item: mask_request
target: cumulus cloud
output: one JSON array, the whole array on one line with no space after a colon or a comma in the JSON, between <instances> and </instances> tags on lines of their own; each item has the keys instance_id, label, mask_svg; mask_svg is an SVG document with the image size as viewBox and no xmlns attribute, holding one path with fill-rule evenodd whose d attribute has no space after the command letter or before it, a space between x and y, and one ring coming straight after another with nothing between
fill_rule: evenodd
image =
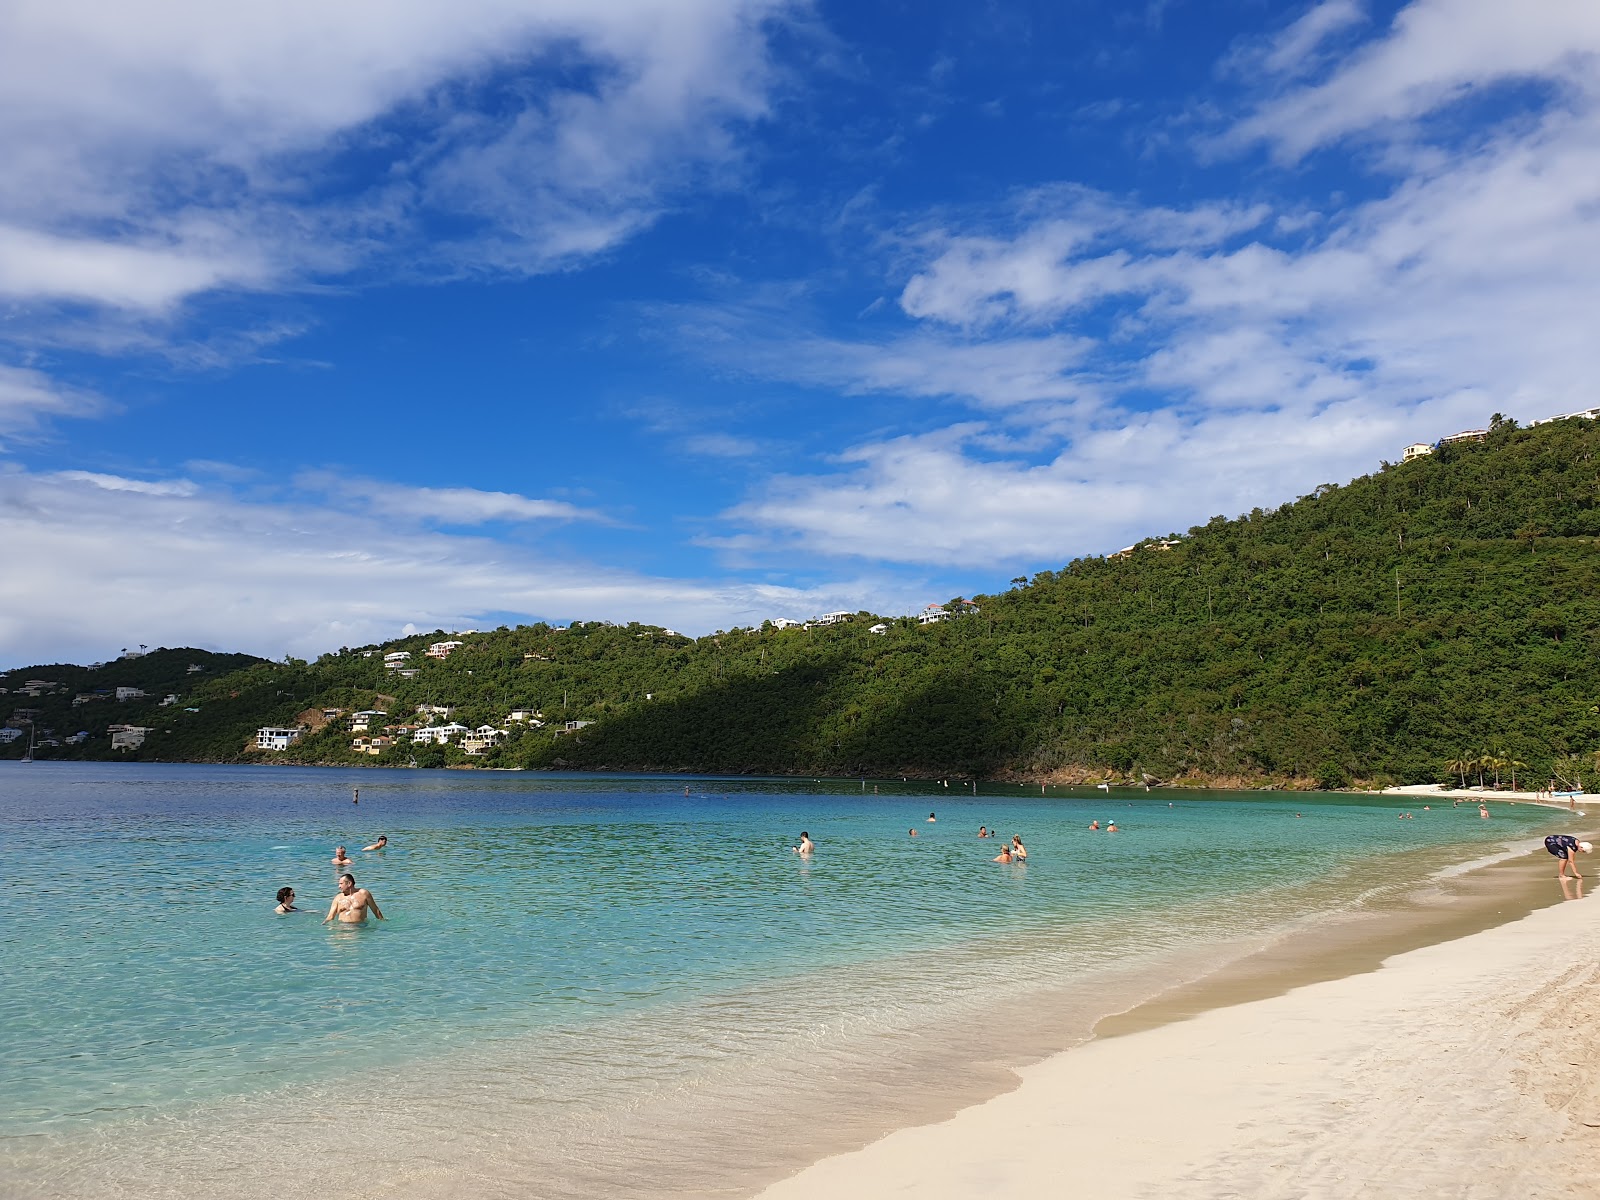
<instances>
[{"instance_id":1,"label":"cumulus cloud","mask_svg":"<svg viewBox=\"0 0 1600 1200\"><path fill-rule=\"evenodd\" d=\"M1592 320L1594 281L1600 277L1600 97L1572 83L1600 25L1600 8L1557 4L1515 10L1463 0L1417 0L1380 39L1354 52L1321 83L1244 118L1241 135L1308 147L1379 121L1418 120L1466 87L1528 74L1571 91L1526 102L1512 119L1465 143L1447 131L1377 197L1310 217L1297 203L1200 202L1185 212L1070 188L1034 190L979 226L917 223L925 261L909 275L899 302L915 333L828 347L802 337L787 372L850 387L966 397L979 420L865 440L817 471L770 480L726 515L779 547L936 565L1027 560L1046 565L1188 524L1216 512L1234 513L1371 469L1406 443L1481 424L1495 409L1524 419L1591 406L1600 357ZM1094 402L1000 413L961 367L985 348L1015 346L1021 325L1031 345L1059 338L1073 353L1040 360L1025 389L1032 397L1088 395ZM1345 6L1278 44L1313 45L1355 15ZM884 368L906 344L920 346L905 377ZM1296 143L1295 114L1318 114Z\"/></svg>"},{"instance_id":2,"label":"cumulus cloud","mask_svg":"<svg viewBox=\"0 0 1600 1200\"><path fill-rule=\"evenodd\" d=\"M107 644L199 645L264 654L312 656L334 647L398 636L408 623L416 629L484 627L513 613L533 619L641 620L697 634L778 615L860 607L895 596L906 606L927 598L879 579L849 578L802 588L723 580L665 579L579 561L559 560L474 537L454 536L400 521L299 503L243 501L230 492L183 485L162 486L81 471L42 475L16 470L0 472L0 545L29 569L0 572L0 661L18 664L103 658Z\"/></svg>"}]
</instances>

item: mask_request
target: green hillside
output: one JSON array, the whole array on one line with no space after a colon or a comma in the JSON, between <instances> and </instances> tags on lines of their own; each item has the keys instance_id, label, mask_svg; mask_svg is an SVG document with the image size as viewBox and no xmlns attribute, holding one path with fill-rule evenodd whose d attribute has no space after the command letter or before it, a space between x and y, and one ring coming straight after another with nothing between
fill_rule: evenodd
<instances>
[{"instance_id":1,"label":"green hillside","mask_svg":"<svg viewBox=\"0 0 1600 1200\"><path fill-rule=\"evenodd\" d=\"M142 709L124 702L115 715L153 727L137 758L230 760L261 757L241 749L259 724L291 724L313 708L383 708L394 722L413 721L418 704L453 705L456 722L510 728L513 734L481 759L466 760L458 746L398 744L376 757L357 756L339 719L271 758L287 761L401 763L832 774L1081 778L1112 776L1276 782L1426 781L1446 778L1451 761L1497 757L1524 778L1592 776L1600 737L1600 423L1572 419L1525 431L1497 420L1486 442L1441 447L1435 455L1232 520L1215 518L1162 549L1152 542L1125 558L1083 558L997 595L974 597L981 612L925 627L901 618L874 635L870 613L831 628L734 630L695 641L641 625L529 626L470 635L442 662L422 655L444 632L297 661L184 678L181 705ZM57 731L95 727L61 716L43 700L21 700ZM107 739L96 736L50 756L111 757ZM383 652L411 651L412 680L384 670ZM505 722L512 708L536 709L548 724L537 730ZM82 668L34 667L0 680L65 677ZM567 734L551 728L576 719L593 723Z\"/></svg>"}]
</instances>

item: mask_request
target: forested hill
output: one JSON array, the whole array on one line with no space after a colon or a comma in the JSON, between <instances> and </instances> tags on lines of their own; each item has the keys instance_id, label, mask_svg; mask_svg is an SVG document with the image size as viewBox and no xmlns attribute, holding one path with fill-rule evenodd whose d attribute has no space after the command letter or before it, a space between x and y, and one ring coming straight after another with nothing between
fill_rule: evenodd
<instances>
[{"instance_id":1,"label":"forested hill","mask_svg":"<svg viewBox=\"0 0 1600 1200\"><path fill-rule=\"evenodd\" d=\"M1465 760L1498 759L1504 776L1593 780L1600 735L1600 423L1570 419L1526 431L1498 421L1486 441L1441 447L1434 455L1230 521L1217 517L1162 548L1152 541L1124 558L1085 558L977 602L980 612L930 626L892 617L879 634L869 613L830 628L735 630L694 641L650 626L577 623L565 630L539 625L472 634L442 662L423 654L444 632L297 661L184 676L179 704L69 705L65 694L17 700L58 736L86 729L84 742L41 749L40 757L110 757L106 716L151 727L135 758L608 768L778 773L1321 782L1443 780ZM344 717L321 724L320 709L384 709L386 724L417 724L418 705L452 706L452 721L512 731L481 758L466 758L458 745L414 744L407 729L375 757L354 753ZM315 727L285 752L246 752L256 726L304 723ZM10 672L0 687L66 673L65 667ZM408 680L382 665L387 651L410 651ZM507 721L513 709L535 710L545 727Z\"/></svg>"}]
</instances>

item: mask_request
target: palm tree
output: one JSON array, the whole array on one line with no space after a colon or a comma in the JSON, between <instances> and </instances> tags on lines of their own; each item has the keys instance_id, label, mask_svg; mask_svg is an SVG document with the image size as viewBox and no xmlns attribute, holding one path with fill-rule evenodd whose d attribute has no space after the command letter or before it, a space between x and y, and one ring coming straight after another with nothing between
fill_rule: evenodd
<instances>
[{"instance_id":1,"label":"palm tree","mask_svg":"<svg viewBox=\"0 0 1600 1200\"><path fill-rule=\"evenodd\" d=\"M1447 770L1459 775L1462 789L1466 788L1465 776L1467 771L1473 767L1473 761L1463 754L1446 762Z\"/></svg>"},{"instance_id":2,"label":"palm tree","mask_svg":"<svg viewBox=\"0 0 1600 1200\"><path fill-rule=\"evenodd\" d=\"M1517 790L1516 779L1516 772L1519 767L1526 769L1528 763L1515 759L1514 757L1510 757L1505 760L1511 771L1511 787L1513 791Z\"/></svg>"}]
</instances>

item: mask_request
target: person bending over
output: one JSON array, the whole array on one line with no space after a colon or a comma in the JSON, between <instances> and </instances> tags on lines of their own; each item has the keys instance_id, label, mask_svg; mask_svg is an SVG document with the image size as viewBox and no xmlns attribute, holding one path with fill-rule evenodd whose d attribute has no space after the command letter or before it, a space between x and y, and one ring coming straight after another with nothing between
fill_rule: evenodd
<instances>
[{"instance_id":1,"label":"person bending over","mask_svg":"<svg viewBox=\"0 0 1600 1200\"><path fill-rule=\"evenodd\" d=\"M1593 850L1590 842L1581 841L1569 834L1547 836L1544 840L1546 850L1559 859L1558 878L1566 877L1569 866L1573 878L1583 878L1576 865L1576 854L1580 852L1587 854Z\"/></svg>"}]
</instances>

